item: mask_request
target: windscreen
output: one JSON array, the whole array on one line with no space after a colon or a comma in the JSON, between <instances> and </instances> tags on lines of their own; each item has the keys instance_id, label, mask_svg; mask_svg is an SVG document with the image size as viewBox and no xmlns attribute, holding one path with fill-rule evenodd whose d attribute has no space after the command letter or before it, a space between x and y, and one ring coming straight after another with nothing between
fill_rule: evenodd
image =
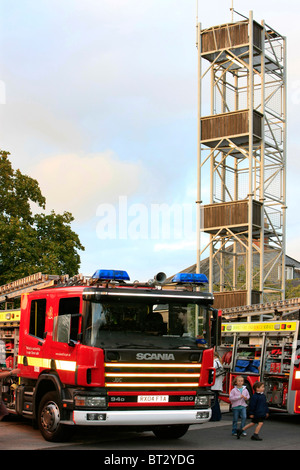
<instances>
[{"instance_id":1,"label":"windscreen","mask_svg":"<svg viewBox=\"0 0 300 470\"><path fill-rule=\"evenodd\" d=\"M207 308L194 303L182 302L170 302L162 304L153 303L147 299L141 301L125 300L121 302L115 300L103 301L84 301L84 328L83 341L85 345L102 348L120 347L125 348L153 348L157 347L164 348L190 348L207 347L209 343L208 313Z\"/></svg>"}]
</instances>

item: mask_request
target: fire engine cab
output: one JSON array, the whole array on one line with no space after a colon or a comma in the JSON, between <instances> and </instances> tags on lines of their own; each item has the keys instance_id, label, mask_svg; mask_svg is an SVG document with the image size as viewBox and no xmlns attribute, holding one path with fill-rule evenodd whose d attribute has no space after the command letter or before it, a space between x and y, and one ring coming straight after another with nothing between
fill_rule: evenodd
<instances>
[{"instance_id":1,"label":"fire engine cab","mask_svg":"<svg viewBox=\"0 0 300 470\"><path fill-rule=\"evenodd\" d=\"M18 348L15 347L15 364L20 370L18 377L7 379L3 398L9 411L36 420L45 440L59 441L67 438L74 425L105 426L130 426L136 429L151 429L157 437L177 438L185 434L191 424L207 422L211 415L210 401L211 395L210 386L214 383L213 348L219 336L217 311L212 308L213 296L199 288L208 280L201 274L177 274L168 286L162 284L166 277L161 272L153 282L142 284L137 282L131 283L128 274L124 271L98 270L85 284L73 285L64 283L23 293L21 297L20 314L18 325ZM0 342L8 343L7 331L12 327L8 322L0 322Z\"/></svg>"}]
</instances>

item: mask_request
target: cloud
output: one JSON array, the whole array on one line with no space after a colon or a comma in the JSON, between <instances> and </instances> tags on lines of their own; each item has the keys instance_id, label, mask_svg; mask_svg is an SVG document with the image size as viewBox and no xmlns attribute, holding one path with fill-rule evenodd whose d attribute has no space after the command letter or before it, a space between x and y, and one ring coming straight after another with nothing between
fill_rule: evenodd
<instances>
[{"instance_id":1,"label":"cloud","mask_svg":"<svg viewBox=\"0 0 300 470\"><path fill-rule=\"evenodd\" d=\"M11 2L1 0L1 63L0 102L5 91L5 105L0 106L2 148L11 152L12 166L37 179L47 202L47 214L52 208L58 212L71 211L86 250L82 256L82 262L94 262L95 252L109 267L122 261L138 272L143 257L148 270L156 262L159 270L169 269L170 273L193 263L192 240L184 238L154 245L154 241L132 241L132 247L117 240L111 240L111 249L97 237L96 230L92 228L99 204L112 204L117 207L119 196L130 197L129 204L142 203L148 208L155 203L193 203L196 199L197 117L197 51L195 47L196 1L162 0L84 0L30 0ZM280 0L252 0L239 0L236 9L246 16L252 8L257 22L263 19L281 33L288 35L288 169L287 173L289 238L287 250L292 257L297 248L297 180L299 147L297 141L300 100L299 61L297 46L300 0L290 0L282 7ZM199 20L204 28L230 21L229 2L199 2ZM208 185L201 190L203 200L207 200ZM242 18L235 14L234 21ZM204 235L200 241L205 245Z\"/></svg>"},{"instance_id":2,"label":"cloud","mask_svg":"<svg viewBox=\"0 0 300 470\"><path fill-rule=\"evenodd\" d=\"M154 245L154 252L169 251L174 251L175 253L179 250L196 250L196 241L194 240L180 240L182 241L171 243L158 243Z\"/></svg>"},{"instance_id":3,"label":"cloud","mask_svg":"<svg viewBox=\"0 0 300 470\"><path fill-rule=\"evenodd\" d=\"M141 163L122 161L111 150L100 153L94 153L83 156L76 154L69 154L57 155L41 160L30 172L31 176L38 180L42 193L46 196L47 212L53 209L57 212L70 211L74 216L77 222L83 222L92 218L96 215L97 206L101 203L115 203L120 195L130 195L138 191L144 179L145 171Z\"/></svg>"}]
</instances>

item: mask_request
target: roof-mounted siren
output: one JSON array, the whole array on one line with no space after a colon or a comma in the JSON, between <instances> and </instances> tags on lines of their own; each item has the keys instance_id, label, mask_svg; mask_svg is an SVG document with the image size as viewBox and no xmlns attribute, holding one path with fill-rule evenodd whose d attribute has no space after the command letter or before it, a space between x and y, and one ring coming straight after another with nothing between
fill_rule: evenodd
<instances>
[{"instance_id":1,"label":"roof-mounted siren","mask_svg":"<svg viewBox=\"0 0 300 470\"><path fill-rule=\"evenodd\" d=\"M165 282L166 278L166 274L164 272L161 272L157 273L154 277L155 282L159 284L161 284Z\"/></svg>"},{"instance_id":2,"label":"roof-mounted siren","mask_svg":"<svg viewBox=\"0 0 300 470\"><path fill-rule=\"evenodd\" d=\"M100 281L118 281L116 282L128 281L131 279L126 271L118 270L109 270L99 269L93 274L92 279L96 279Z\"/></svg>"},{"instance_id":3,"label":"roof-mounted siren","mask_svg":"<svg viewBox=\"0 0 300 470\"><path fill-rule=\"evenodd\" d=\"M192 284L201 285L208 284L208 280L206 276L206 275L198 273L178 273L173 277L172 281L173 283L184 284Z\"/></svg>"},{"instance_id":4,"label":"roof-mounted siren","mask_svg":"<svg viewBox=\"0 0 300 470\"><path fill-rule=\"evenodd\" d=\"M152 280L151 278L148 282L149 285L161 285L165 282L166 278L166 274L164 272L160 272L156 274Z\"/></svg>"}]
</instances>

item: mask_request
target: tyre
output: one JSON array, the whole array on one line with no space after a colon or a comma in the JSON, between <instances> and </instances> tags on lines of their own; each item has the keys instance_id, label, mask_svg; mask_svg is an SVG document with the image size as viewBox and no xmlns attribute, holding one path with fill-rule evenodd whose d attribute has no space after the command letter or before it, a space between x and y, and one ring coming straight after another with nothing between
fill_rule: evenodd
<instances>
[{"instance_id":1,"label":"tyre","mask_svg":"<svg viewBox=\"0 0 300 470\"><path fill-rule=\"evenodd\" d=\"M162 439L177 439L183 436L188 430L189 429L189 425L171 425L167 426L160 426L158 427L153 429L152 431L157 438Z\"/></svg>"},{"instance_id":2,"label":"tyre","mask_svg":"<svg viewBox=\"0 0 300 470\"><path fill-rule=\"evenodd\" d=\"M61 424L61 406L59 398L57 393L52 391L45 394L40 403L38 411L38 426L41 433L45 440L55 442L62 442L67 440L70 436L72 430L69 428L72 426L66 426Z\"/></svg>"}]
</instances>

